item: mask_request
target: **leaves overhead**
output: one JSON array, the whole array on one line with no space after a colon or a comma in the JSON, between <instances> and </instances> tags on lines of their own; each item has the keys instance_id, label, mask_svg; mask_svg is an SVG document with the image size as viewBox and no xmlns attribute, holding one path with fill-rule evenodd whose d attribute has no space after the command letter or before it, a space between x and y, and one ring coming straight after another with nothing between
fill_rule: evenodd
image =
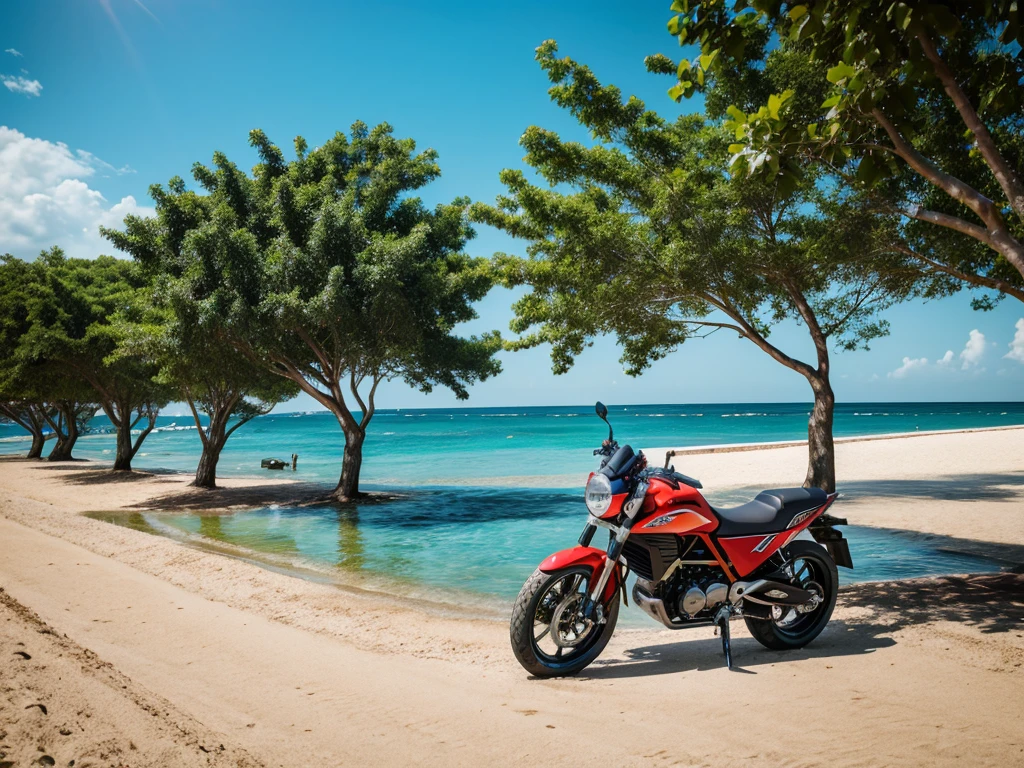
<instances>
[{"instance_id":1,"label":"leaves overhead","mask_svg":"<svg viewBox=\"0 0 1024 768\"><path fill-rule=\"evenodd\" d=\"M622 345L627 372L635 375L688 339L727 328L751 340L781 362L810 377L821 374L821 360L808 365L767 342L772 325L789 317L808 324L823 342L852 350L887 332L887 326L875 313L915 289L910 272L882 261L892 222L872 216L861 200L826 180L794 176L793 183L731 179L727 171L731 135L719 126L692 114L669 123L634 97L624 99L617 88L600 84L590 69L567 58L558 58L556 45L550 41L538 48L538 59L552 82L552 100L570 111L595 138L592 145L564 141L555 133L531 126L522 137L527 162L551 187L532 184L521 171L507 170L500 175L508 190L493 206L475 205L472 216L527 241L528 260L499 255L497 264L505 283L533 288L516 305L512 329L524 335L512 345L521 348L550 342L555 371L566 371L595 335L613 333ZM767 109L781 110L784 99Z\"/></svg>"},{"instance_id":2,"label":"leaves overhead","mask_svg":"<svg viewBox=\"0 0 1024 768\"><path fill-rule=\"evenodd\" d=\"M1024 62L1021 45L1024 34L1017 2L969 0L953 3L911 3L871 0L837 3L827 0L797 3L757 0L691 2L676 0L667 30L685 47L697 46L699 58L677 62L662 54L647 58L648 69L677 79L669 94L676 100L707 92L709 108L725 110L713 95L718 83L766 82L761 72L786 67L807 79L824 75L825 88L796 88L793 100L780 89L764 92L727 88L736 98L726 124L734 135L731 170L743 176L754 174L788 183L806 173L833 172L859 188L872 190L878 207L904 216L904 254L915 256L921 269L938 277L937 291L952 289L958 281L1024 299ZM961 247L945 249L945 260L934 260L934 249L944 247L943 238Z\"/></svg>"}]
</instances>

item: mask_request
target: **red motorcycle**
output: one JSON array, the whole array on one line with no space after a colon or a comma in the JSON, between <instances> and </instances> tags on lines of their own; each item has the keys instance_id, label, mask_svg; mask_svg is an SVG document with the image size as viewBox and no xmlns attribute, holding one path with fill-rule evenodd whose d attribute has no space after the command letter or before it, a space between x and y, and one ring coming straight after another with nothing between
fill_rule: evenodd
<instances>
[{"instance_id":1,"label":"red motorcycle","mask_svg":"<svg viewBox=\"0 0 1024 768\"><path fill-rule=\"evenodd\" d=\"M837 496L814 487L765 490L752 501L734 508L712 508L699 492L702 483L669 467L670 452L663 467L649 467L645 456L615 442L605 406L598 401L595 411L609 427L608 438L594 454L602 456L601 467L587 479L585 499L589 515L578 546L550 555L524 584L514 606L510 628L513 651L525 670L539 677L578 674L598 657L610 639L618 617L620 595L626 605L626 578L630 571L636 576L632 599L646 614L670 629L713 624L720 630L727 666L732 667L729 626L731 617L742 616L752 636L770 650L796 649L807 645L826 627L835 606L838 586L837 565L853 568L847 541L835 526L848 523L825 513ZM607 550L589 546L598 527L610 531Z\"/></svg>"}]
</instances>

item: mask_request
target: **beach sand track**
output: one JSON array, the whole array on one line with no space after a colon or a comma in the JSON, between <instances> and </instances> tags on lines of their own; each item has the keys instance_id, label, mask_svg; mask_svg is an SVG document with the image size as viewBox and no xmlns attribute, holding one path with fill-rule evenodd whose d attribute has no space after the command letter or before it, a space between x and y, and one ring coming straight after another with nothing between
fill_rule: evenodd
<instances>
[{"instance_id":1,"label":"beach sand track","mask_svg":"<svg viewBox=\"0 0 1024 768\"><path fill-rule=\"evenodd\" d=\"M226 745L223 738L161 698L141 687L95 654L57 632L0 588L0 766L74 766L78 768L113 765L180 766L235 766L239 768L256 768L262 764L237 746Z\"/></svg>"}]
</instances>

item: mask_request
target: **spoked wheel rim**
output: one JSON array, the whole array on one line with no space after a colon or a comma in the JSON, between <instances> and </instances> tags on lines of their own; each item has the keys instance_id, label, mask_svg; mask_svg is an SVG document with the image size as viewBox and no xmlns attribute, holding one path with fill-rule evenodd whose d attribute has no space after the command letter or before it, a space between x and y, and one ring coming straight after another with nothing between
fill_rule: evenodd
<instances>
[{"instance_id":1,"label":"spoked wheel rim","mask_svg":"<svg viewBox=\"0 0 1024 768\"><path fill-rule=\"evenodd\" d=\"M824 613L823 606L828 605L828 595L826 589L830 582L830 575L824 563L813 557L801 556L791 561L792 575L791 584L818 596L819 600L816 606L804 612L787 606L773 606L770 613L771 619L775 625L779 634L786 635L795 638L804 634L819 621Z\"/></svg>"},{"instance_id":2,"label":"spoked wheel rim","mask_svg":"<svg viewBox=\"0 0 1024 768\"><path fill-rule=\"evenodd\" d=\"M589 588L591 575L589 569L580 568L565 572L548 584L536 604L531 627L531 643L537 658L549 664L558 665L568 663L585 653L597 642L601 635L600 626L582 617L581 612Z\"/></svg>"}]
</instances>

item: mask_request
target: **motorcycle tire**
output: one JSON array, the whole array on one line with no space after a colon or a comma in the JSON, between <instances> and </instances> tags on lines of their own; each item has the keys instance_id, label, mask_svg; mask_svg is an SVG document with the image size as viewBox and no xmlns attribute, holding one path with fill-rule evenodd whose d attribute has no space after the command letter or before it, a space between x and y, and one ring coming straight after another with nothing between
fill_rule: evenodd
<instances>
[{"instance_id":1,"label":"motorcycle tire","mask_svg":"<svg viewBox=\"0 0 1024 768\"><path fill-rule=\"evenodd\" d=\"M514 605L510 625L510 638L513 651L520 664L530 673L538 677L574 676L592 663L602 652L613 634L619 610L618 593L607 607L605 623L593 625L592 634L566 655L561 647L558 656L546 653L540 648L534 635L535 621L540 603L557 584L569 577L581 576L589 589L592 573L589 568L576 566L549 573L536 570L524 584Z\"/></svg>"},{"instance_id":2,"label":"motorcycle tire","mask_svg":"<svg viewBox=\"0 0 1024 768\"><path fill-rule=\"evenodd\" d=\"M823 601L813 612L800 615L795 610L787 612L781 619L774 619L770 609L764 609L760 606L751 606L758 614L743 616L751 636L764 646L772 650L790 650L804 647L816 638L823 630L830 619L836 603L838 588L838 573L836 565L826 550L821 545L807 541L796 541L786 548L785 555L793 562L802 562L807 564L811 573L803 582L814 581L822 587ZM796 615L789 624L784 623L792 614ZM798 576L803 569L801 565L797 567Z\"/></svg>"}]
</instances>

